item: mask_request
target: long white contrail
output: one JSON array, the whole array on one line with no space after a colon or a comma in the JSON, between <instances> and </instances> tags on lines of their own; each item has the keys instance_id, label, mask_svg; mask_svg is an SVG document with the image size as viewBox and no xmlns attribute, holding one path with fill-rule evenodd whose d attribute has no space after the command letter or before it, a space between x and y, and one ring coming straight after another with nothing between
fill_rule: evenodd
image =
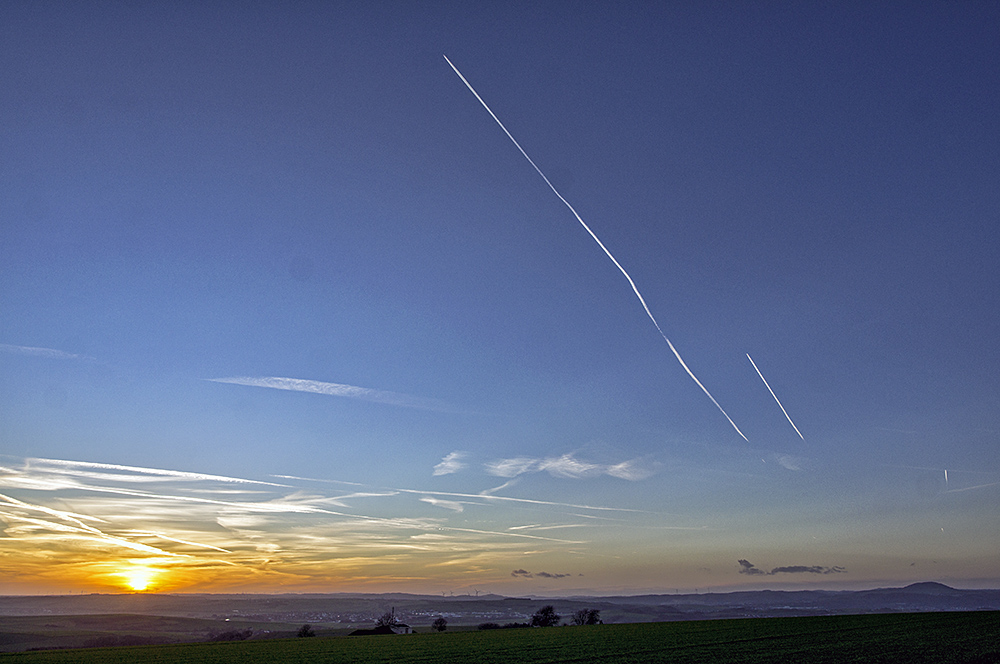
<instances>
[{"instance_id":1,"label":"long white contrail","mask_svg":"<svg viewBox=\"0 0 1000 664\"><path fill-rule=\"evenodd\" d=\"M445 60L466 86L489 113L511 141L555 194L566 206L578 221L625 277L648 316L682 367L691 378L701 389L726 418L736 431L744 440L748 440L722 407L693 373L662 329L650 310L632 278L580 216L570 203L560 194L547 177L529 156L464 76L445 55Z\"/></svg>"},{"instance_id":2,"label":"long white contrail","mask_svg":"<svg viewBox=\"0 0 1000 664\"><path fill-rule=\"evenodd\" d=\"M792 420L776 395L748 353L747 356L754 368L768 389L774 399L781 409L787 419L800 438L804 440L804 438Z\"/></svg>"}]
</instances>

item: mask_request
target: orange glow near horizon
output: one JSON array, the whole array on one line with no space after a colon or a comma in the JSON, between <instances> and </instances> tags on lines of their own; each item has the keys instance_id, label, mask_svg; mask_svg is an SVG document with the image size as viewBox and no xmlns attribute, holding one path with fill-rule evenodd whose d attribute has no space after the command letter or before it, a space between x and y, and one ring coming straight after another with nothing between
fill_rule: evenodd
<instances>
[{"instance_id":1,"label":"orange glow near horizon","mask_svg":"<svg viewBox=\"0 0 1000 664\"><path fill-rule=\"evenodd\" d=\"M739 575L725 521L676 526L679 517L634 509L490 496L352 487L347 491L282 478L284 484L167 470L59 460L32 459L0 469L0 594L139 593L280 593L351 592L465 593L475 589L513 596L544 593L587 594L592 590L622 594L660 592L664 589L775 585L780 579ZM840 552L832 561L852 571L851 577L787 579L805 585L872 587L912 581L949 553L950 540L919 541L923 558L914 556L915 539L898 538L875 555ZM968 547L961 564L950 565L950 580L993 578L997 554L989 539L979 539L976 549ZM750 556L753 562L806 553L794 538L773 537ZM628 561L614 563L625 542L630 550ZM834 539L814 540L836 547ZM527 568L534 576L512 573ZM762 541L771 531L755 533Z\"/></svg>"},{"instance_id":2,"label":"orange glow near horizon","mask_svg":"<svg viewBox=\"0 0 1000 664\"><path fill-rule=\"evenodd\" d=\"M121 573L128 587L137 592L145 591L149 589L152 583L153 579L157 576L158 572L152 569L143 567L139 567Z\"/></svg>"}]
</instances>

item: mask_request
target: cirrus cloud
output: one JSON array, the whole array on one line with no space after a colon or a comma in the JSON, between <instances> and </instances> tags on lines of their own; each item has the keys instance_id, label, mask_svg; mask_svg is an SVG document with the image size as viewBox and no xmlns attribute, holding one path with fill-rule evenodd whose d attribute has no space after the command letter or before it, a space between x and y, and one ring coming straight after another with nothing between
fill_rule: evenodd
<instances>
[{"instance_id":1,"label":"cirrus cloud","mask_svg":"<svg viewBox=\"0 0 1000 664\"><path fill-rule=\"evenodd\" d=\"M329 396L343 397L418 409L448 412L454 410L448 405L439 401L395 392L315 380L281 377L227 377L204 379L213 382L321 394Z\"/></svg>"},{"instance_id":2,"label":"cirrus cloud","mask_svg":"<svg viewBox=\"0 0 1000 664\"><path fill-rule=\"evenodd\" d=\"M443 457L441 462L434 466L433 475L438 476L456 473L463 469L467 466L462 460L466 455L464 452L454 451Z\"/></svg>"},{"instance_id":3,"label":"cirrus cloud","mask_svg":"<svg viewBox=\"0 0 1000 664\"><path fill-rule=\"evenodd\" d=\"M573 454L569 453L556 457L535 458L529 457L518 457L494 460L485 464L486 471L493 476L512 478L526 473L547 472L554 477L570 479L581 479L607 475L631 481L639 481L649 477L654 473L650 468L642 466L640 460L634 459L615 464L599 464L577 459Z\"/></svg>"}]
</instances>

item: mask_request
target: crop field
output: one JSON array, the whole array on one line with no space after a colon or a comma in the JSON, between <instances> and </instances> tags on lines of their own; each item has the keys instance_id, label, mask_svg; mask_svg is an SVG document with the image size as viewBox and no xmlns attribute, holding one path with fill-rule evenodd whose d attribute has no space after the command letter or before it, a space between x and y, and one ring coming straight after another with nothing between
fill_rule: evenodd
<instances>
[{"instance_id":1,"label":"crop field","mask_svg":"<svg viewBox=\"0 0 1000 664\"><path fill-rule=\"evenodd\" d=\"M650 662L738 662L745 663L786 662L835 663L849 662L968 663L1000 663L1000 612L967 612L749 619L433 633L399 636L326 637L50 651L0 655L1 664L33 664L73 662L110 664L179 663L190 664L301 663L372 664L377 663L410 664L446 663L507 664L561 662L604 662L618 664Z\"/></svg>"}]
</instances>

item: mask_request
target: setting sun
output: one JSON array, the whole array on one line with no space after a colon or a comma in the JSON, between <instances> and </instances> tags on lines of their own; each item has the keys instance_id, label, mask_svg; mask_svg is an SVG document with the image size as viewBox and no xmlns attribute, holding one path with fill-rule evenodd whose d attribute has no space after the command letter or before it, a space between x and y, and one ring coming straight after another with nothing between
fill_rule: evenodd
<instances>
[{"instance_id":1,"label":"setting sun","mask_svg":"<svg viewBox=\"0 0 1000 664\"><path fill-rule=\"evenodd\" d=\"M120 575L124 577L127 586L134 591L138 592L147 590L156 574L154 570L147 568L137 568L124 572Z\"/></svg>"}]
</instances>

